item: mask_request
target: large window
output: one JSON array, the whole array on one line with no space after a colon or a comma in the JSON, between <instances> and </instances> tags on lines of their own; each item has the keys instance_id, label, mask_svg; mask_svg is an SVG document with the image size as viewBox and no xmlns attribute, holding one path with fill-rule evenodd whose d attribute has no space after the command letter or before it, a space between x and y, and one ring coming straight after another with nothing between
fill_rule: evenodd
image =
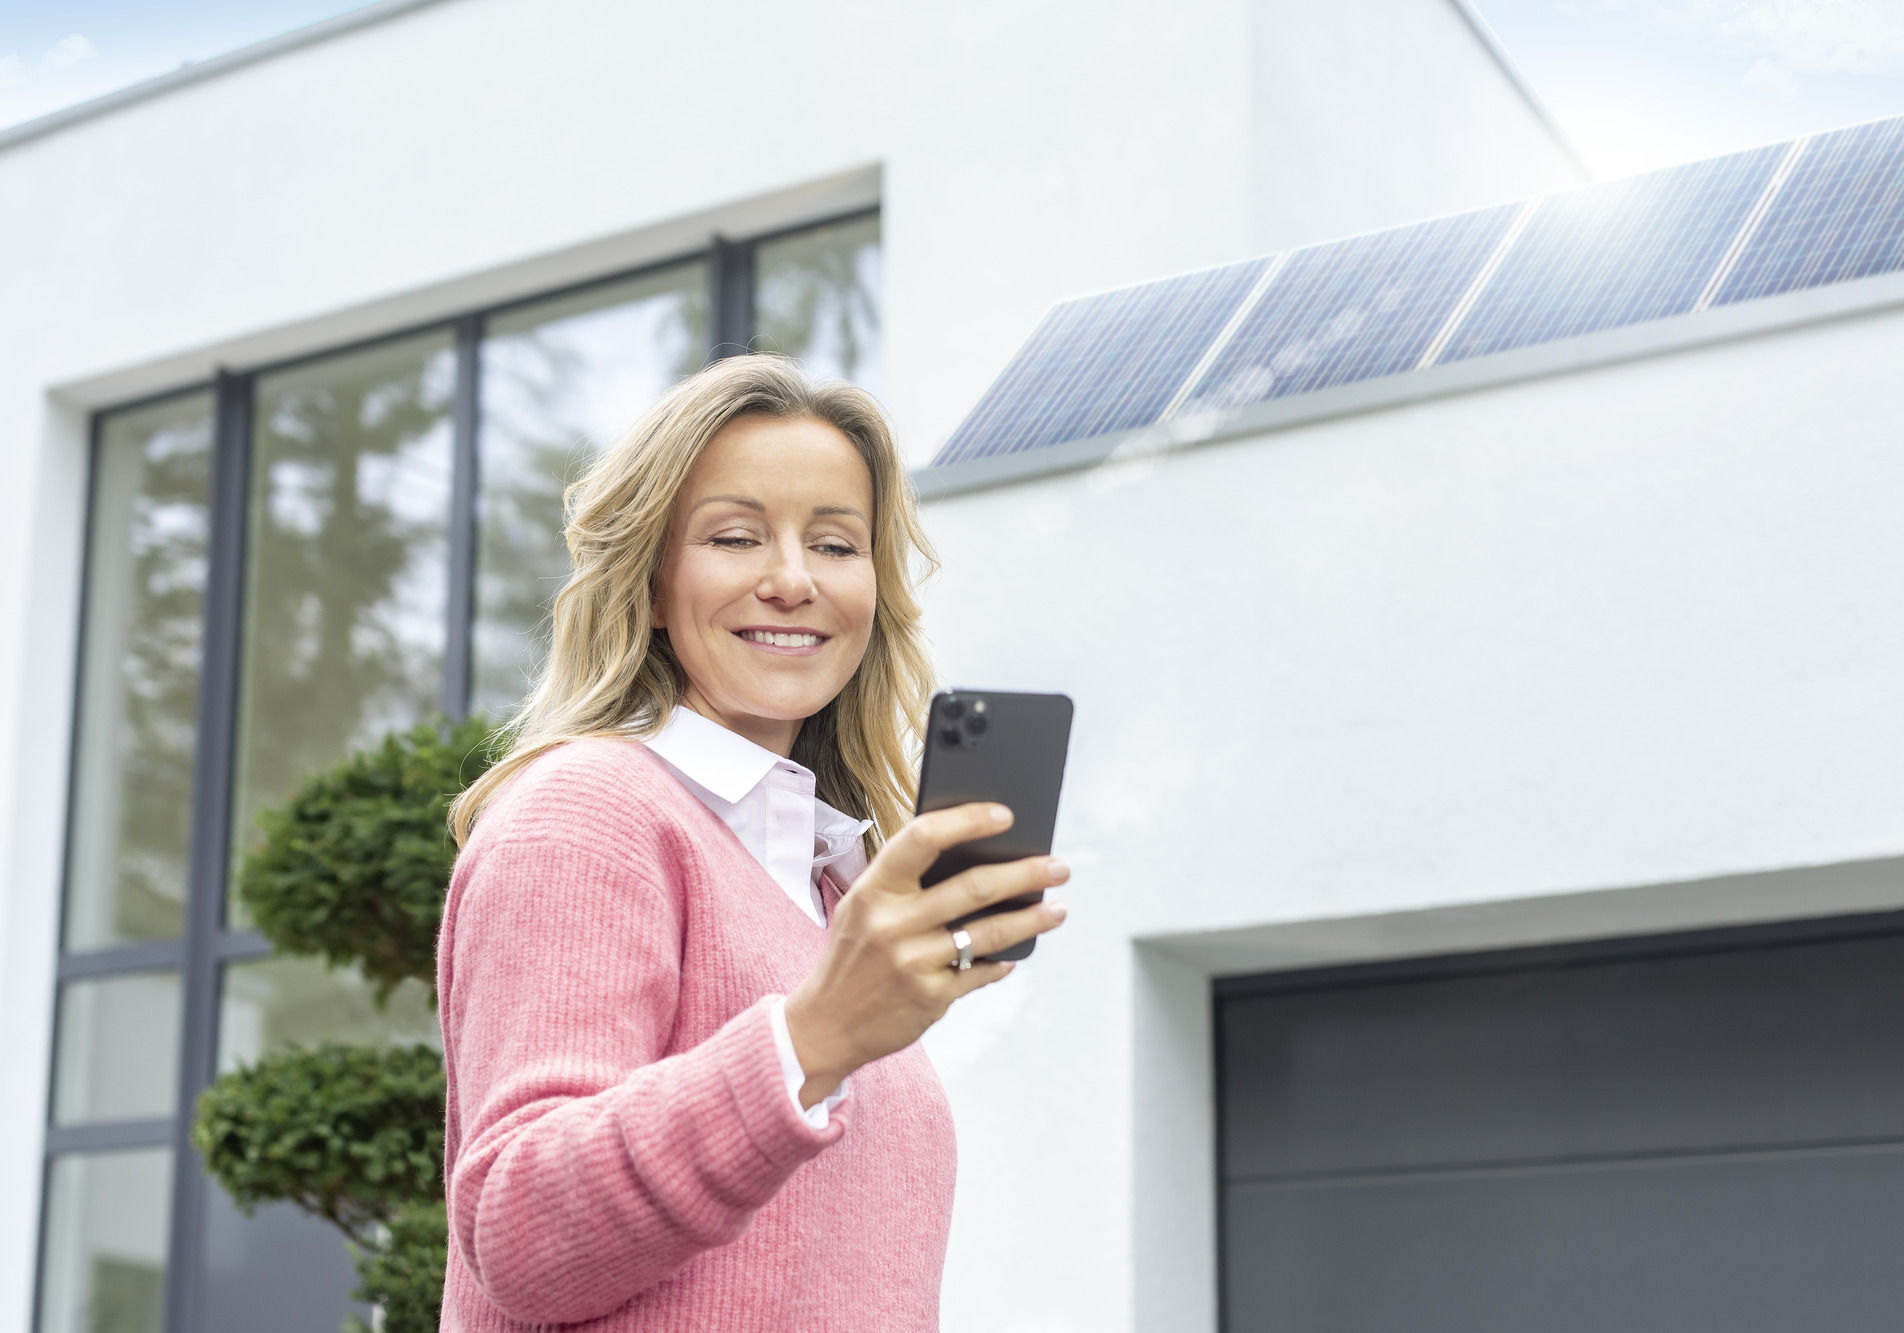
<instances>
[{"instance_id":1,"label":"large window","mask_svg":"<svg viewBox=\"0 0 1904 1333\"><path fill-rule=\"evenodd\" d=\"M870 212L772 236L727 243L662 266L289 365L252 369L96 417L36 1317L36 1333L333 1333L350 1309L351 1263L337 1234L285 1205L244 1218L205 1174L185 1135L197 1094L215 1076L287 1043L437 1040L437 1023L424 987L409 982L380 1010L361 977L274 955L231 896L233 866L251 842L256 815L354 747L436 712L506 714L519 700L545 646L548 604L565 577L561 490L668 385L709 358L751 347L797 355L815 375L843 375L882 392L878 216Z\"/></svg>"}]
</instances>

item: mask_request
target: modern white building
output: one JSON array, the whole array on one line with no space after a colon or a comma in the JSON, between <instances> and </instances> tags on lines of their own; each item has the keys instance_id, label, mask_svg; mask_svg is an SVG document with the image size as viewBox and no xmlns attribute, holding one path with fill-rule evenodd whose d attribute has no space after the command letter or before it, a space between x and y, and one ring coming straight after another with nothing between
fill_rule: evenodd
<instances>
[{"instance_id":1,"label":"modern white building","mask_svg":"<svg viewBox=\"0 0 1904 1333\"><path fill-rule=\"evenodd\" d=\"M433 1021L414 993L378 1015L358 985L270 951L224 901L253 814L352 745L440 708L507 708L561 565L555 496L566 469L716 348L765 345L866 382L892 407L946 565L927 602L948 682L1067 691L1078 713L1058 844L1075 866L1065 930L927 1037L959 1119L961 1178L943 1305L948 1330L1621 1326L1882 1327L1902 1308L1882 1238L1898 1231L1904 884L1904 551L1894 367L1904 349L1894 152L1873 148L1870 253L1840 272L1732 299L1808 178L1815 146L1779 147L1699 185L1706 212L1562 194L1584 178L1467 9L1451 0L1198 0L1176 5L631 7L593 0L392 0L0 136L0 444L15 467L0 529L0 1071L0 1329L313 1333L338 1326L351 1276L332 1232L285 1209L239 1218L184 1145L192 1097L218 1071L289 1040L412 1038ZM1613 318L1524 331L1535 276L1570 263L1637 294ZM1642 243L1692 217L1708 240L1677 270ZM1133 336L1107 339L1104 311L1130 308Z\"/></svg>"}]
</instances>

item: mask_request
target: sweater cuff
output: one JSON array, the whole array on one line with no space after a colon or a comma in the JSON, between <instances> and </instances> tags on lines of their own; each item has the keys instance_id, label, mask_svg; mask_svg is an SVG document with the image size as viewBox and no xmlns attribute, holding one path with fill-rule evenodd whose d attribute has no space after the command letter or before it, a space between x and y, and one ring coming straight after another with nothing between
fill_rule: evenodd
<instances>
[{"instance_id":1,"label":"sweater cuff","mask_svg":"<svg viewBox=\"0 0 1904 1333\"><path fill-rule=\"evenodd\" d=\"M830 1114L846 1096L850 1087L850 1079L844 1079L836 1090L811 1108L802 1107L800 1095L806 1081L806 1074L799 1062L785 1017L786 996L775 996L769 1012L782 1075L796 1110L814 1129L824 1129L829 1122Z\"/></svg>"},{"instance_id":2,"label":"sweater cuff","mask_svg":"<svg viewBox=\"0 0 1904 1333\"><path fill-rule=\"evenodd\" d=\"M716 1039L730 1046L727 1057L719 1061L728 1094L755 1149L774 1166L788 1171L835 1141L844 1133L847 1118L842 1107L840 1114L830 1114L823 1128L811 1122L798 1104L797 1095L788 1095L771 1013L780 996L766 996L732 1020Z\"/></svg>"}]
</instances>

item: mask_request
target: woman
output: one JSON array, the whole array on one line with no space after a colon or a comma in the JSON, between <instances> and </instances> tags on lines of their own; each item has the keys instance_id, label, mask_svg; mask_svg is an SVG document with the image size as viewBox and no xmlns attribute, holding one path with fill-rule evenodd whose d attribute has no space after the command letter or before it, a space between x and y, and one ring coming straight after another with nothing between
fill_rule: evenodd
<instances>
[{"instance_id":1,"label":"woman","mask_svg":"<svg viewBox=\"0 0 1904 1333\"><path fill-rule=\"evenodd\" d=\"M451 824L461 847L439 936L438 981L448 1083L446 1165L450 1242L442 1327L472 1333L581 1322L596 1330L935 1329L954 1168L953 1130L943 1094L917 1039L958 998L1005 976L1012 965L971 960L1058 925L1065 913L1054 900L949 929L973 909L1063 882L1063 864L1045 857L968 871L923 894L918 880L943 848L1009 825L1003 808L976 803L912 819L911 755L931 680L908 563L931 562L888 429L872 397L848 384L808 385L789 361L751 355L721 361L673 388L570 493L571 578L556 599L551 657L516 723L511 751L454 804Z\"/></svg>"}]
</instances>

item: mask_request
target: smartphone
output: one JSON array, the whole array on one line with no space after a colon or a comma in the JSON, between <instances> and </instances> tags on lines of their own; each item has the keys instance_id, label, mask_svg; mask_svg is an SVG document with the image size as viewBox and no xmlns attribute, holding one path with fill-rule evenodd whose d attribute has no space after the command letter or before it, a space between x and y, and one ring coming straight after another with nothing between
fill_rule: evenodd
<instances>
[{"instance_id":1,"label":"smartphone","mask_svg":"<svg viewBox=\"0 0 1904 1333\"><path fill-rule=\"evenodd\" d=\"M974 865L1002 862L1050 853L1073 712L1071 698L1062 694L959 689L938 692L931 701L918 793L916 814L976 801L998 801L1013 810L1014 822L1004 833L954 845L943 852L920 881L928 888ZM1043 890L995 905L952 924L957 925L985 916L1026 906L1044 898ZM1033 953L1035 936L985 958L989 961L1019 960Z\"/></svg>"}]
</instances>

